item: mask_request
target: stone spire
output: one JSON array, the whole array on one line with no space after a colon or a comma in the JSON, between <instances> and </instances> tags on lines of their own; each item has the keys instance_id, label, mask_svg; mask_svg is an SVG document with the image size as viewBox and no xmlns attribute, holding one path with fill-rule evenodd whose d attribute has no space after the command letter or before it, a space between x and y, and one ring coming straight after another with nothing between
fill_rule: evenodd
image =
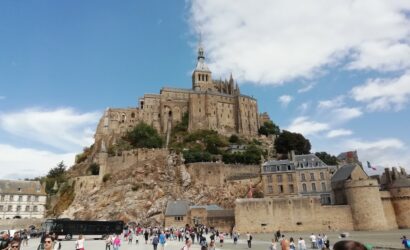
<instances>
[{"instance_id":1,"label":"stone spire","mask_svg":"<svg viewBox=\"0 0 410 250\"><path fill-rule=\"evenodd\" d=\"M204 49L202 45L202 40L200 36L200 42L199 40L198 48L197 63L192 75L192 84L193 90L198 91L205 91L211 89L212 89L212 74L207 65L205 62L205 56Z\"/></svg>"}]
</instances>

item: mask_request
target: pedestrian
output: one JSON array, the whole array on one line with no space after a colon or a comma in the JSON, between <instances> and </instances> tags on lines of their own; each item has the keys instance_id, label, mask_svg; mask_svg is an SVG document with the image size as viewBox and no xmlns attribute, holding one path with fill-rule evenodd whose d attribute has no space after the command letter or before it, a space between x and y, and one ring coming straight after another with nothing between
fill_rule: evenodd
<instances>
[{"instance_id":1,"label":"pedestrian","mask_svg":"<svg viewBox=\"0 0 410 250\"><path fill-rule=\"evenodd\" d=\"M9 243L10 245L10 241L9 234L6 232L4 232L1 237L0 242L0 250L7 249L8 249Z\"/></svg>"},{"instance_id":2,"label":"pedestrian","mask_svg":"<svg viewBox=\"0 0 410 250\"><path fill-rule=\"evenodd\" d=\"M149 233L147 229L146 228L144 232L145 244L147 244L148 243Z\"/></svg>"},{"instance_id":3,"label":"pedestrian","mask_svg":"<svg viewBox=\"0 0 410 250\"><path fill-rule=\"evenodd\" d=\"M111 250L112 240L113 240L111 235L110 235L106 238L105 242L106 246L105 250Z\"/></svg>"},{"instance_id":4,"label":"pedestrian","mask_svg":"<svg viewBox=\"0 0 410 250\"><path fill-rule=\"evenodd\" d=\"M322 249L323 247L323 243L324 243L322 238L320 233L319 235L318 233L318 236L316 240L318 249Z\"/></svg>"},{"instance_id":5,"label":"pedestrian","mask_svg":"<svg viewBox=\"0 0 410 250\"><path fill-rule=\"evenodd\" d=\"M152 240L153 250L157 250L157 247L159 243L159 239L158 235L155 235Z\"/></svg>"},{"instance_id":6,"label":"pedestrian","mask_svg":"<svg viewBox=\"0 0 410 250\"><path fill-rule=\"evenodd\" d=\"M128 237L128 244L132 244L133 237L133 233L134 232L130 231Z\"/></svg>"},{"instance_id":7,"label":"pedestrian","mask_svg":"<svg viewBox=\"0 0 410 250\"><path fill-rule=\"evenodd\" d=\"M159 238L160 250L164 250L166 242L166 236L161 230L160 233Z\"/></svg>"},{"instance_id":8,"label":"pedestrian","mask_svg":"<svg viewBox=\"0 0 410 250\"><path fill-rule=\"evenodd\" d=\"M290 237L289 242L289 246L290 250L295 250L296 248L293 237Z\"/></svg>"},{"instance_id":9,"label":"pedestrian","mask_svg":"<svg viewBox=\"0 0 410 250\"><path fill-rule=\"evenodd\" d=\"M221 232L219 234L220 244L221 249L223 247L224 239L224 234L225 233Z\"/></svg>"},{"instance_id":10,"label":"pedestrian","mask_svg":"<svg viewBox=\"0 0 410 250\"><path fill-rule=\"evenodd\" d=\"M247 238L248 248L251 248L251 245L253 237L248 231L246 235L247 235Z\"/></svg>"},{"instance_id":11,"label":"pedestrian","mask_svg":"<svg viewBox=\"0 0 410 250\"><path fill-rule=\"evenodd\" d=\"M113 245L113 250L119 250L119 249L121 245L121 240L119 235L115 235L112 245Z\"/></svg>"},{"instance_id":12,"label":"pedestrian","mask_svg":"<svg viewBox=\"0 0 410 250\"><path fill-rule=\"evenodd\" d=\"M180 250L190 250L192 245L192 240L191 239L187 239L185 242L185 244L183 248Z\"/></svg>"},{"instance_id":13,"label":"pedestrian","mask_svg":"<svg viewBox=\"0 0 410 250\"><path fill-rule=\"evenodd\" d=\"M316 236L312 233L310 237L311 242L311 246L313 249L317 248L316 241Z\"/></svg>"},{"instance_id":14,"label":"pedestrian","mask_svg":"<svg viewBox=\"0 0 410 250\"><path fill-rule=\"evenodd\" d=\"M282 236L281 247L282 250L290 250L290 243L283 234Z\"/></svg>"},{"instance_id":15,"label":"pedestrian","mask_svg":"<svg viewBox=\"0 0 410 250\"><path fill-rule=\"evenodd\" d=\"M277 246L276 241L275 239L272 239L271 244L268 248L268 250L277 250Z\"/></svg>"},{"instance_id":16,"label":"pedestrian","mask_svg":"<svg viewBox=\"0 0 410 250\"><path fill-rule=\"evenodd\" d=\"M410 249L410 240L407 239L406 236L404 236L400 239L402 239L402 243L405 249Z\"/></svg>"},{"instance_id":17,"label":"pedestrian","mask_svg":"<svg viewBox=\"0 0 410 250\"><path fill-rule=\"evenodd\" d=\"M298 250L306 250L306 245L305 241L301 236L298 241Z\"/></svg>"},{"instance_id":18,"label":"pedestrian","mask_svg":"<svg viewBox=\"0 0 410 250\"><path fill-rule=\"evenodd\" d=\"M236 232L234 232L232 238L233 236L233 240L235 246L236 245L238 240L238 233Z\"/></svg>"},{"instance_id":19,"label":"pedestrian","mask_svg":"<svg viewBox=\"0 0 410 250\"><path fill-rule=\"evenodd\" d=\"M84 235L79 235L79 237L75 244L77 250L84 250L84 244L85 240L83 236Z\"/></svg>"}]
</instances>

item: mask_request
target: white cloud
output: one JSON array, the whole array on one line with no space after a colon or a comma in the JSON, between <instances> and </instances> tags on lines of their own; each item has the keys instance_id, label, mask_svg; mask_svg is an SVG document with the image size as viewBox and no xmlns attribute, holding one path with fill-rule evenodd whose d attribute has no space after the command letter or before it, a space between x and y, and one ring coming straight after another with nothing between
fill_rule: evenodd
<instances>
[{"instance_id":1,"label":"white cloud","mask_svg":"<svg viewBox=\"0 0 410 250\"><path fill-rule=\"evenodd\" d=\"M64 152L73 152L81 149L85 146L90 145L93 141L93 134L100 116L99 112L85 113L79 113L70 108L64 108L52 110L37 109L28 109L12 113L6 113L0 114L0 128L7 132L30 141L41 143L45 145L51 146Z\"/></svg>"},{"instance_id":2,"label":"white cloud","mask_svg":"<svg viewBox=\"0 0 410 250\"><path fill-rule=\"evenodd\" d=\"M301 2L297 0L280 0L276 1L264 0L257 1L217 0L192 0L190 8L190 23L194 31L203 33L203 43L209 55L210 66L215 74L226 75L233 71L239 80L255 82L261 84L279 84L296 78L312 78L323 72L324 68L338 64L346 63L350 69L360 69L369 68L383 71L401 69L410 65L410 57L405 53L409 51L410 19L406 14L410 9L410 1L372 0L355 1L337 0L332 1L322 0L309 0Z\"/></svg>"},{"instance_id":3,"label":"white cloud","mask_svg":"<svg viewBox=\"0 0 410 250\"><path fill-rule=\"evenodd\" d=\"M374 141L366 141L358 139L354 139L348 140L345 143L346 147L350 148L354 148L364 150L376 150L397 149L403 149L404 147L404 143L398 139L394 138L384 138L386 139L382 139Z\"/></svg>"},{"instance_id":4,"label":"white cloud","mask_svg":"<svg viewBox=\"0 0 410 250\"><path fill-rule=\"evenodd\" d=\"M311 120L308 117L304 116L303 116L295 118L290 125L286 130L303 134L305 136L328 130L329 130L329 125L325 123L322 123Z\"/></svg>"},{"instance_id":5,"label":"white cloud","mask_svg":"<svg viewBox=\"0 0 410 250\"><path fill-rule=\"evenodd\" d=\"M344 101L345 97L344 98L343 94L332 99L319 101L318 104L318 109L328 109L340 107L344 105Z\"/></svg>"},{"instance_id":6,"label":"white cloud","mask_svg":"<svg viewBox=\"0 0 410 250\"><path fill-rule=\"evenodd\" d=\"M393 109L397 111L402 109L409 102L410 96L410 71L408 71L399 78L389 79L375 79L369 80L366 84L353 88L351 92L352 97L357 101L367 103L367 108L371 111L384 110L388 110ZM410 58L410 54L406 56Z\"/></svg>"},{"instance_id":7,"label":"white cloud","mask_svg":"<svg viewBox=\"0 0 410 250\"><path fill-rule=\"evenodd\" d=\"M288 95L283 95L279 97L278 100L281 104L284 107L288 106L288 105L293 99L293 97Z\"/></svg>"},{"instance_id":8,"label":"white cloud","mask_svg":"<svg viewBox=\"0 0 410 250\"><path fill-rule=\"evenodd\" d=\"M317 84L315 83L311 83L307 85L306 85L303 87L297 90L299 91L296 92L300 93L304 93L309 91Z\"/></svg>"},{"instance_id":9,"label":"white cloud","mask_svg":"<svg viewBox=\"0 0 410 250\"><path fill-rule=\"evenodd\" d=\"M332 130L327 133L326 137L331 138L333 138L343 136L351 135L354 133L350 130L342 129L334 129L336 130Z\"/></svg>"},{"instance_id":10,"label":"white cloud","mask_svg":"<svg viewBox=\"0 0 410 250\"><path fill-rule=\"evenodd\" d=\"M363 112L358 108L354 108L343 107L339 108L338 108L331 110L331 114L332 118L331 118L333 123L339 123L346 122L352 119L362 116Z\"/></svg>"},{"instance_id":11,"label":"white cloud","mask_svg":"<svg viewBox=\"0 0 410 250\"><path fill-rule=\"evenodd\" d=\"M309 108L310 106L310 102L305 102L301 104L300 104L298 108L302 113L306 112Z\"/></svg>"},{"instance_id":12,"label":"white cloud","mask_svg":"<svg viewBox=\"0 0 410 250\"><path fill-rule=\"evenodd\" d=\"M17 148L13 146L5 144L0 144L0 166L2 166L0 173L0 179L7 179L30 178L45 175L49 169L56 166L59 162L64 161L66 166L70 166L74 163L75 153L70 153L58 154L51 152L38 150L30 148Z\"/></svg>"}]
</instances>

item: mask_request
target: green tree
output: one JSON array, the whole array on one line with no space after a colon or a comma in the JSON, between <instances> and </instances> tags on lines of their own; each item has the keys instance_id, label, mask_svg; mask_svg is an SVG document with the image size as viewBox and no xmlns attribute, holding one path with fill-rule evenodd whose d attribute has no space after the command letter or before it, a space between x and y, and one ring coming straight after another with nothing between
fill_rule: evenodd
<instances>
[{"instance_id":1,"label":"green tree","mask_svg":"<svg viewBox=\"0 0 410 250\"><path fill-rule=\"evenodd\" d=\"M229 141L231 143L239 143L239 141L240 141L238 136L234 134L230 136Z\"/></svg>"},{"instance_id":2,"label":"green tree","mask_svg":"<svg viewBox=\"0 0 410 250\"><path fill-rule=\"evenodd\" d=\"M173 132L184 132L188 131L189 119L189 115L187 112L183 114L181 122L178 122L175 126L173 130Z\"/></svg>"},{"instance_id":3,"label":"green tree","mask_svg":"<svg viewBox=\"0 0 410 250\"><path fill-rule=\"evenodd\" d=\"M99 175L100 168L99 164L95 163L91 163L89 167L88 168L88 172L92 174L90 175Z\"/></svg>"},{"instance_id":4,"label":"green tree","mask_svg":"<svg viewBox=\"0 0 410 250\"><path fill-rule=\"evenodd\" d=\"M182 152L186 163L203 162L208 162L212 161L212 157L210 153L202 151L196 150L187 150Z\"/></svg>"},{"instance_id":5,"label":"green tree","mask_svg":"<svg viewBox=\"0 0 410 250\"><path fill-rule=\"evenodd\" d=\"M48 178L56 178L60 177L65 174L66 168L66 167L63 161L61 161L61 162L57 164L57 166L49 170L48 174L47 175Z\"/></svg>"},{"instance_id":6,"label":"green tree","mask_svg":"<svg viewBox=\"0 0 410 250\"><path fill-rule=\"evenodd\" d=\"M275 148L277 153L285 154L291 151L292 150L294 150L296 154L306 154L310 152L311 146L310 141L303 136L302 134L289 132L290 131L283 130L275 141Z\"/></svg>"},{"instance_id":7,"label":"green tree","mask_svg":"<svg viewBox=\"0 0 410 250\"><path fill-rule=\"evenodd\" d=\"M271 121L266 121L259 129L259 134L268 136L269 135L278 135L280 134L280 130L279 126L278 126Z\"/></svg>"},{"instance_id":8,"label":"green tree","mask_svg":"<svg viewBox=\"0 0 410 250\"><path fill-rule=\"evenodd\" d=\"M317 152L314 154L322 160L322 161L328 165L337 165L337 157L333 155L331 155L326 152Z\"/></svg>"},{"instance_id":9,"label":"green tree","mask_svg":"<svg viewBox=\"0 0 410 250\"><path fill-rule=\"evenodd\" d=\"M158 132L152 127L142 122L137 125L130 131L126 133L123 139L127 141L135 148L158 148L162 147L163 141L163 140L158 134Z\"/></svg>"}]
</instances>

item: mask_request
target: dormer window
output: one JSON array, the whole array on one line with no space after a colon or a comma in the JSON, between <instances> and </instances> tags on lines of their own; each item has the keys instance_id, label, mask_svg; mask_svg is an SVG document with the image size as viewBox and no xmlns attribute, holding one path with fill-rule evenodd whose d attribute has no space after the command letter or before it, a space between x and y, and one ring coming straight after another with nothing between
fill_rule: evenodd
<instances>
[{"instance_id":1,"label":"dormer window","mask_svg":"<svg viewBox=\"0 0 410 250\"><path fill-rule=\"evenodd\" d=\"M17 189L19 193L20 191L21 193L22 189L20 187Z\"/></svg>"}]
</instances>

